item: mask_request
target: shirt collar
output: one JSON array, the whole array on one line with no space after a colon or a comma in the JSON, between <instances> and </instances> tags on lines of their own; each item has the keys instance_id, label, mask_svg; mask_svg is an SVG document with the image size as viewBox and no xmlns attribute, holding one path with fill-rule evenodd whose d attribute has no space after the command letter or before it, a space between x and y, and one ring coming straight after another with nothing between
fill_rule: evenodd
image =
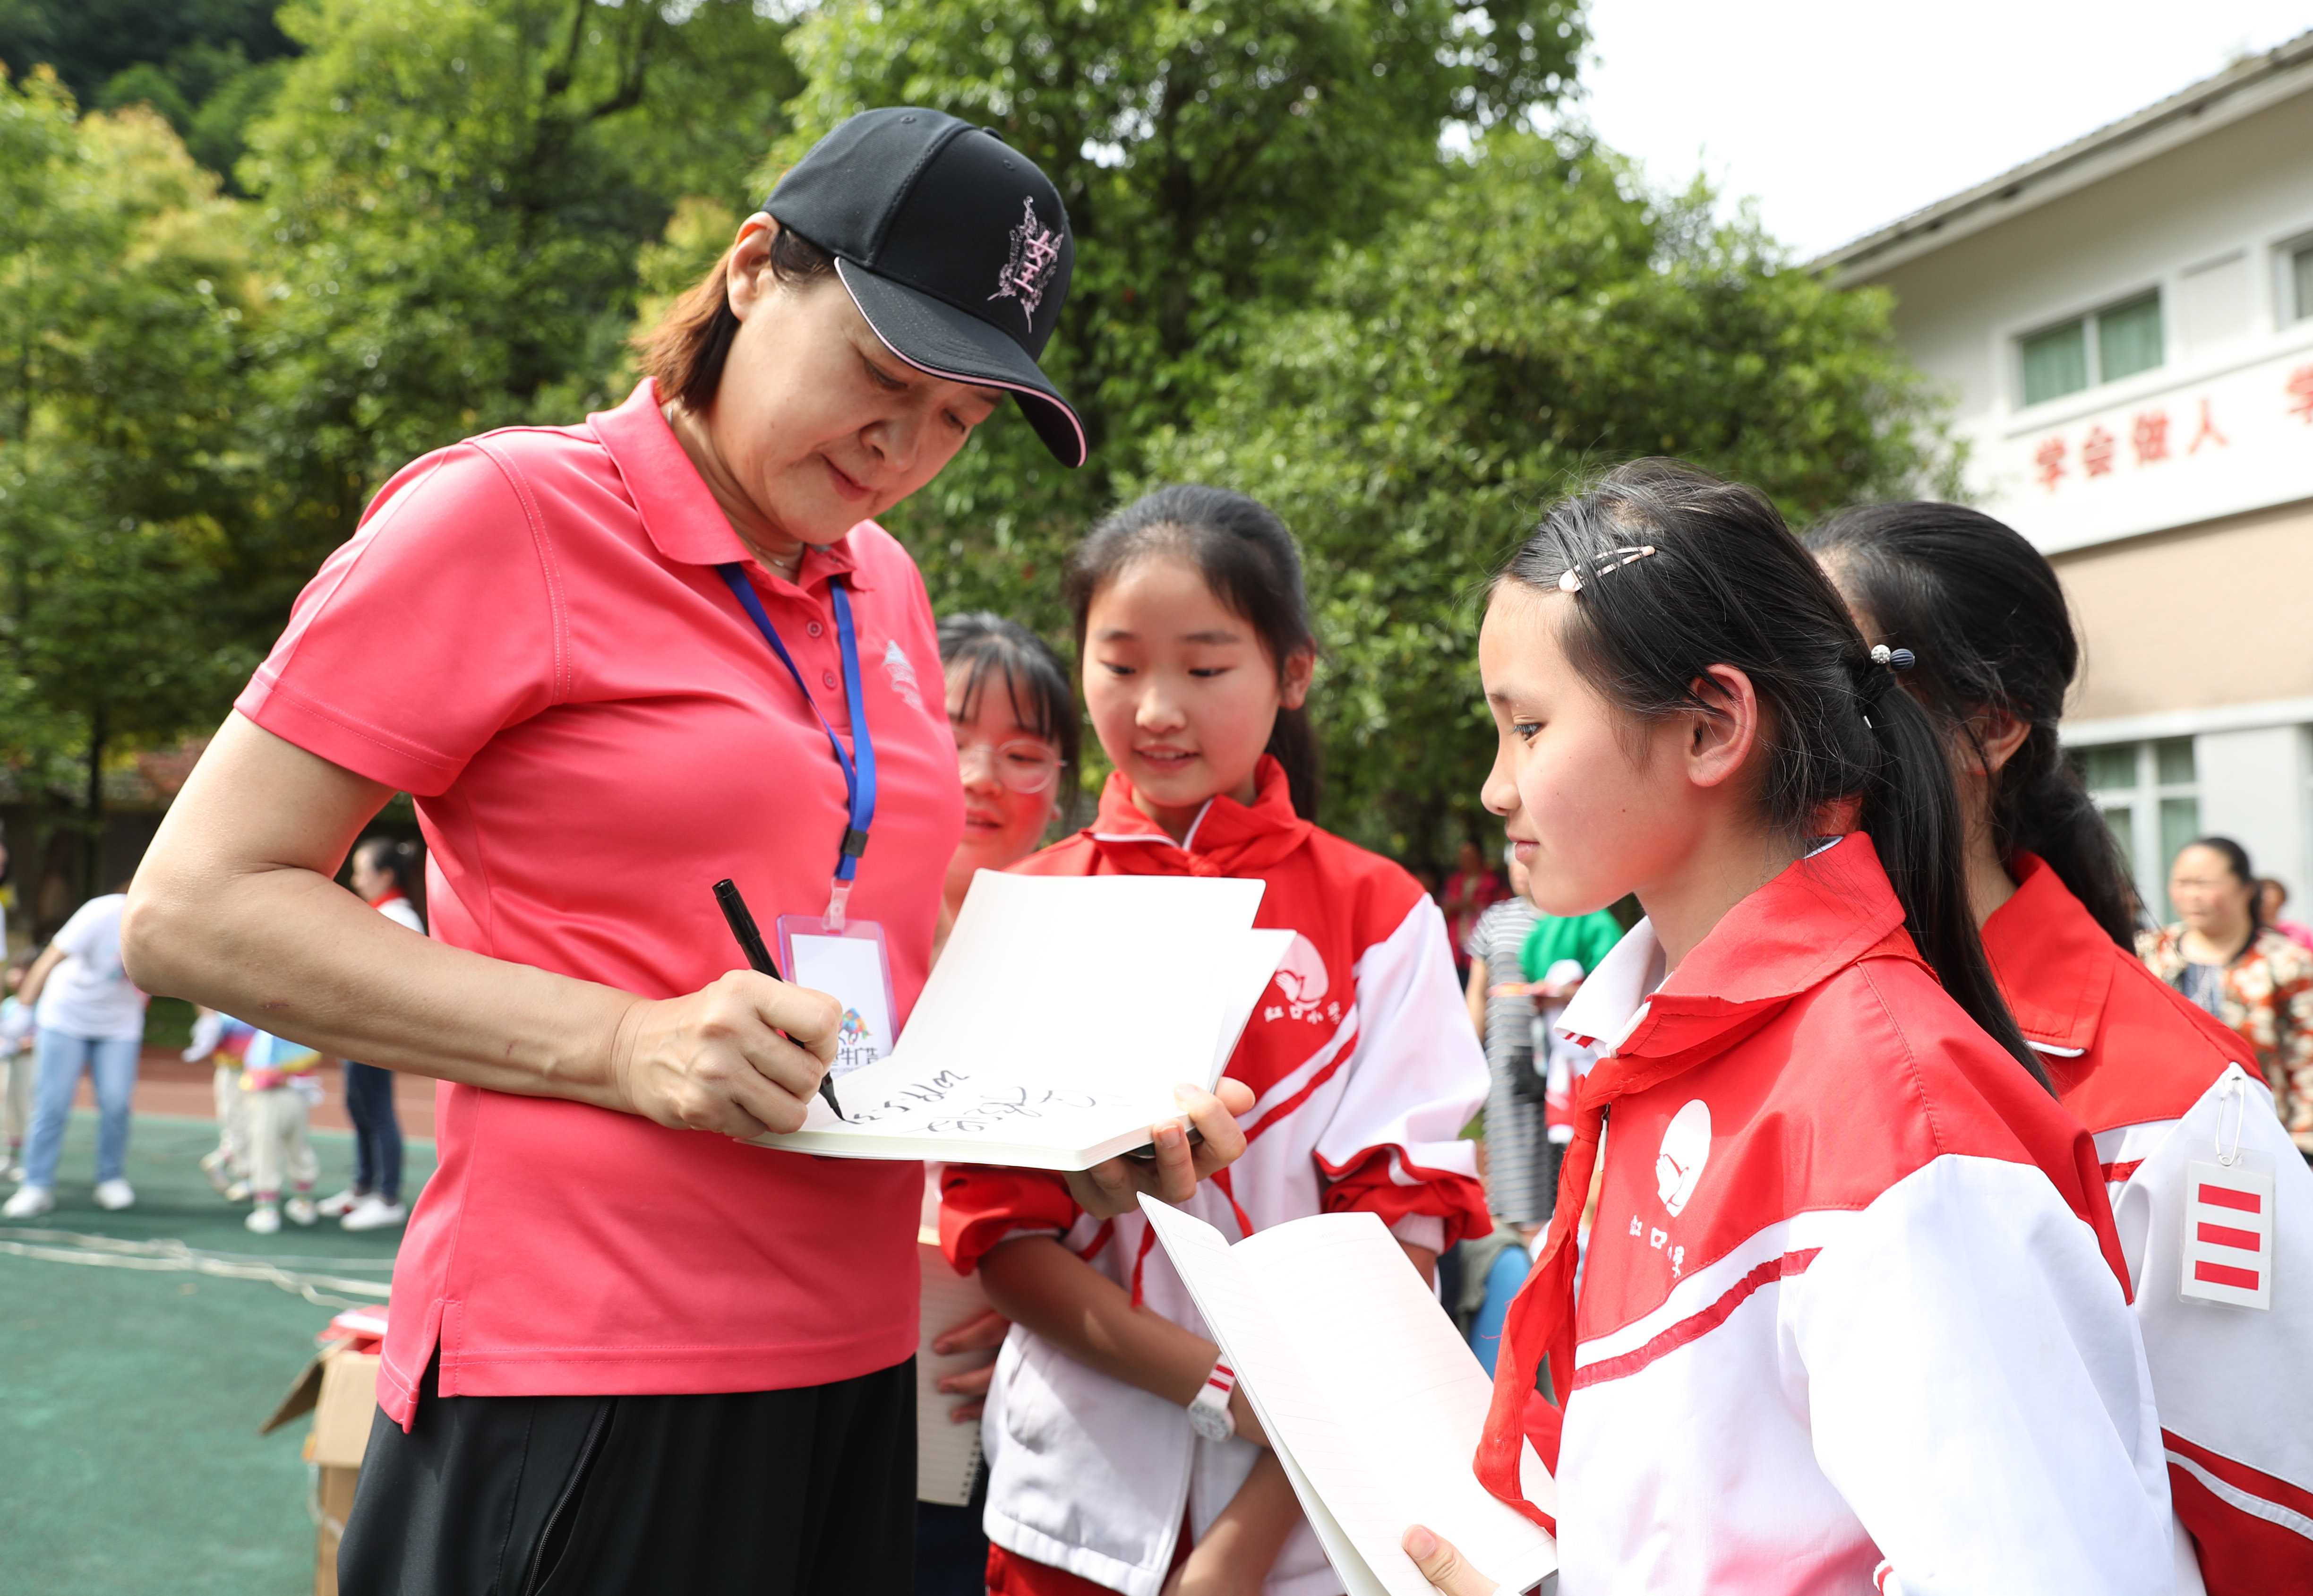
<instances>
[{"instance_id":1,"label":"shirt collar","mask_svg":"<svg viewBox=\"0 0 2313 1596\"><path fill-rule=\"evenodd\" d=\"M1903 927L1904 913L1867 835L1854 833L1791 865L1734 906L1666 980L1661 974L1661 947L1649 921L1641 921L1608 954L1561 1014L1557 1028L1581 1043L1599 1043L1607 1054L1662 1057L1726 1045L1754 1029L1784 1004L1866 955L1884 954L1922 962Z\"/></svg>"},{"instance_id":2,"label":"shirt collar","mask_svg":"<svg viewBox=\"0 0 2313 1596\"><path fill-rule=\"evenodd\" d=\"M1130 780L1121 772L1112 772L1103 792L1096 817L1086 834L1118 869L1129 873L1173 873L1222 876L1253 873L1272 866L1302 845L1315 827L1294 812L1288 780L1277 760L1264 754L1256 768L1254 801L1247 806L1224 795L1209 799L1180 843L1137 807Z\"/></svg>"},{"instance_id":3,"label":"shirt collar","mask_svg":"<svg viewBox=\"0 0 2313 1596\"><path fill-rule=\"evenodd\" d=\"M761 566L733 528L664 418L652 378L645 377L616 410L591 414L587 421L623 479L653 545L663 557L673 562L706 566L739 563L747 567L761 585L808 588L840 574L855 592L866 589L849 533L831 545L807 548L794 585Z\"/></svg>"},{"instance_id":4,"label":"shirt collar","mask_svg":"<svg viewBox=\"0 0 2313 1596\"><path fill-rule=\"evenodd\" d=\"M1982 934L1985 954L2001 993L2027 1041L2042 1050L2076 1056L2093 1045L2114 979L2112 942L2050 867L2029 852L2019 852L2009 862L2018 889L1985 923Z\"/></svg>"}]
</instances>

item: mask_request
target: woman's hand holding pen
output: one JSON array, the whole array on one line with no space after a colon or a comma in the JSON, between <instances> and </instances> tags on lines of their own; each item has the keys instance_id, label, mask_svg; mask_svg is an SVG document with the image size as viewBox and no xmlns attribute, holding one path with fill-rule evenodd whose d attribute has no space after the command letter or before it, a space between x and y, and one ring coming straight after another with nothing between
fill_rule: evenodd
<instances>
[{"instance_id":1,"label":"woman's hand holding pen","mask_svg":"<svg viewBox=\"0 0 2313 1596\"><path fill-rule=\"evenodd\" d=\"M743 970L728 973L698 992L665 1001L636 1000L623 1014L612 1047L613 1077L625 1108L671 1128L702 1130L742 1139L800 1128L822 1075L836 1055L842 1009L833 997Z\"/></svg>"},{"instance_id":2,"label":"woman's hand holding pen","mask_svg":"<svg viewBox=\"0 0 2313 1596\"><path fill-rule=\"evenodd\" d=\"M1077 1204L1096 1218L1108 1219L1138 1209L1138 1195L1144 1191L1174 1204L1188 1200L1198 1183L1235 1160L1244 1150L1245 1139L1234 1116L1250 1111L1255 1099L1250 1087L1224 1078L1215 1094L1186 1083L1175 1088L1175 1098L1202 1140L1192 1146L1187 1132L1177 1122L1167 1120L1151 1128L1154 1162L1122 1156L1066 1177Z\"/></svg>"}]
</instances>

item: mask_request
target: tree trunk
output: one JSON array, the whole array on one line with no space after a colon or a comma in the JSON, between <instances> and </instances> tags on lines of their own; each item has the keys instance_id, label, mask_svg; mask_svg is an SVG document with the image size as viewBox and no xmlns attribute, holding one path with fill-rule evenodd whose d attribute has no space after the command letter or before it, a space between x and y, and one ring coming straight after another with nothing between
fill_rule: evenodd
<instances>
[{"instance_id":1,"label":"tree trunk","mask_svg":"<svg viewBox=\"0 0 2313 1596\"><path fill-rule=\"evenodd\" d=\"M84 805L84 862L81 896L84 902L108 889L101 880L104 820L102 785L103 759L109 736L109 718L101 707L91 712L87 777Z\"/></svg>"}]
</instances>

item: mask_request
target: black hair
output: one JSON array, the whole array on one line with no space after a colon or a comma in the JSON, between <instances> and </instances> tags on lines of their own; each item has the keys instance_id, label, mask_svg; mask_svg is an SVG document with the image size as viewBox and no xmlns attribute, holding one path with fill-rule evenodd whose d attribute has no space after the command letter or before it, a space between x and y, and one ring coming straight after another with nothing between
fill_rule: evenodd
<instances>
[{"instance_id":1,"label":"black hair","mask_svg":"<svg viewBox=\"0 0 2313 1596\"><path fill-rule=\"evenodd\" d=\"M419 843L412 840L374 835L363 839L355 849L356 858L365 858L370 867L387 875L402 894L415 899L423 871L423 851Z\"/></svg>"},{"instance_id":2,"label":"black hair","mask_svg":"<svg viewBox=\"0 0 2313 1596\"><path fill-rule=\"evenodd\" d=\"M2216 853L2223 859L2229 870L2243 885L2250 888L2248 902L2250 926L2248 939L2233 957L2237 958L2253 946L2265 927L2260 881L2254 872L2248 854L2241 844L2229 837L2213 835L2196 838L2178 850L2179 854L2186 848L2203 848Z\"/></svg>"},{"instance_id":3,"label":"black hair","mask_svg":"<svg viewBox=\"0 0 2313 1596\"><path fill-rule=\"evenodd\" d=\"M1924 708L1895 686L1894 672L1874 661L1840 595L1763 494L1670 460L1644 460L1623 466L1552 507L1496 580L1552 594L1570 570L1579 592L1561 612L1559 636L1570 663L1608 703L1640 721L1724 710L1708 671L1730 666L1748 676L1761 706L1759 796L1769 824L1793 848L1802 848L1849 810L1878 851L1919 950L1959 1007L2045 1088L2049 1080L1999 996L1966 896L1958 805L1945 745Z\"/></svg>"},{"instance_id":4,"label":"black hair","mask_svg":"<svg viewBox=\"0 0 2313 1596\"><path fill-rule=\"evenodd\" d=\"M1292 656L1317 651L1297 543L1283 521L1266 507L1242 493L1207 486L1173 485L1157 489L1100 521L1069 553L1064 580L1064 598L1072 613L1079 657L1085 651L1090 604L1099 590L1139 560L1159 556L1174 556L1196 569L1217 600L1254 630L1281 678ZM1314 819L1321 798L1322 759L1306 706L1279 710L1266 749L1283 767L1297 815Z\"/></svg>"},{"instance_id":5,"label":"black hair","mask_svg":"<svg viewBox=\"0 0 2313 1596\"><path fill-rule=\"evenodd\" d=\"M2133 953L2137 917L2133 886L2109 828L2059 746L2058 723L2080 661L2080 649L2057 574L2044 557L2010 527L1975 510L1944 503L1904 502L1868 506L1834 515L1804 538L1852 606L1873 643L1912 650L1917 659L1901 683L1928 710L1951 745L1965 737L1982 754L1981 715L1988 710L2004 713L2029 727L2022 744L1990 780L1991 823L2002 860L2026 850L2043 859L2118 946Z\"/></svg>"},{"instance_id":6,"label":"black hair","mask_svg":"<svg viewBox=\"0 0 2313 1596\"><path fill-rule=\"evenodd\" d=\"M1066 666L1051 644L1025 625L983 610L951 614L938 622L937 637L940 659L946 669L964 668L959 712L967 719L977 716L981 694L991 675L1000 675L1016 723L1058 748L1062 762L1057 795L1065 824L1076 804L1081 747L1081 719Z\"/></svg>"}]
</instances>

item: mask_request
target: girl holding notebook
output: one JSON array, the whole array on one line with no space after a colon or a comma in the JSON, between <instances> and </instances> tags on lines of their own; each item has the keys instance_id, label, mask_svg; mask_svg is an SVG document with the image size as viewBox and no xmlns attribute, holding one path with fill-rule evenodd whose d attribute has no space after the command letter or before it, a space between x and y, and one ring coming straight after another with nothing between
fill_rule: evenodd
<instances>
[{"instance_id":1,"label":"girl holding notebook","mask_svg":"<svg viewBox=\"0 0 2313 1596\"><path fill-rule=\"evenodd\" d=\"M1545 913L1582 913L1634 891L1648 916L1599 964L1558 1022L1601 1054L1581 1088L1552 1238L1508 1316L1476 1471L1490 1490L1557 1533L1565 1596L1610 1590L2161 1593L2173 1589L2168 1477L2144 1354L2093 1140L2062 1111L1993 984L1966 896L1958 817L1943 739L1898 681L1912 655L1867 647L1839 596L1763 495L1667 462L1628 465L1552 510L1495 583L1480 639L1480 666L1500 747L1482 797L1528 860L1534 895ZM1427 1527L1410 1528L1405 1549L1448 1590L1491 1588ZM1558 1478L1554 1515L1520 1495L1518 1459L1529 1438ZM1572 1219L1604 1160L1577 1302ZM1543 1357L1562 1410L1535 1391Z\"/></svg>"},{"instance_id":2,"label":"girl holding notebook","mask_svg":"<svg viewBox=\"0 0 2313 1596\"><path fill-rule=\"evenodd\" d=\"M1995 980L2070 1111L2093 1134L2132 1278L2164 1435L2177 1517L2179 1589L2228 1596L2313 1588L2313 1542L2304 1508L2313 1500L2313 1383L2304 1379L2302 1349L2313 1342L2313 1178L2280 1122L2249 1045L2157 977L2134 954L2133 898L2110 831L2062 754L2056 727L2080 656L2054 569L2020 534L1979 512L1943 503L1872 505L1831 518L1807 539L1872 641L1913 649L1920 662L1904 679L1948 740L1966 813L1970 898ZM2194 1215L2195 1162L2265 1177L2272 1189L2227 1194L2227 1200L2268 1196L2269 1224ZM2203 1221L2216 1225L2224 1245L2191 1250Z\"/></svg>"},{"instance_id":3,"label":"girl holding notebook","mask_svg":"<svg viewBox=\"0 0 2313 1596\"><path fill-rule=\"evenodd\" d=\"M1256 876L1267 883L1257 924L1299 933L1227 1066L1255 1095L1244 1155L1183 1206L1233 1236L1317 1212L1365 1210L1379 1215L1426 1273L1444 1247L1488 1226L1471 1142L1457 1138L1486 1092L1487 1069L1464 1010L1439 909L1403 870L1315 826L1316 752L1304 709L1315 652L1296 546L1277 516L1241 494L1178 486L1148 496L1099 525L1072 555L1068 579L1091 718L1114 770L1090 828L1017 867L1036 873ZM999 1362L984 1424L990 1461L989 1588L1002 1596L1266 1590L1274 1596L1329 1596L1342 1590L1179 1279L1138 1212L1105 1221L1080 1210L1059 1178L1034 1172L951 1167L943 1184L943 1241L957 1268L979 1268L990 1301L1016 1322Z\"/></svg>"}]
</instances>

